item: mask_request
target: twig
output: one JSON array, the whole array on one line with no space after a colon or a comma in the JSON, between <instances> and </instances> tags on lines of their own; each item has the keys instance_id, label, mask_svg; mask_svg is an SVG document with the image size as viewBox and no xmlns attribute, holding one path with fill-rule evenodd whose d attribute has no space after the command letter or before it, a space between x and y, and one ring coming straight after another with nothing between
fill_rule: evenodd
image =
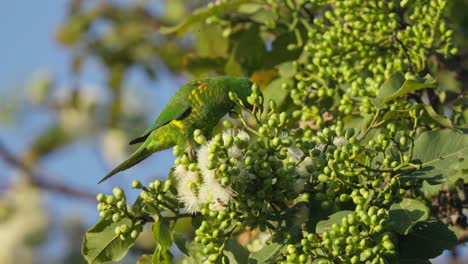
<instances>
[{"instance_id":1,"label":"twig","mask_svg":"<svg viewBox=\"0 0 468 264\"><path fill-rule=\"evenodd\" d=\"M414 71L411 58L409 55L408 51L402 41L397 37L396 33L394 33L393 38L401 47L403 51L406 58L407 58L408 62L409 69L411 73L414 73Z\"/></svg>"},{"instance_id":2,"label":"twig","mask_svg":"<svg viewBox=\"0 0 468 264\"><path fill-rule=\"evenodd\" d=\"M25 173L28 177L29 182L33 185L46 190L62 194L67 196L71 196L80 198L91 201L95 201L95 194L77 189L66 185L63 183L55 181L45 176L40 173L33 170L31 166L28 165L23 161L18 158L13 154L0 142L0 158L4 160L6 163L11 165L19 169Z\"/></svg>"}]
</instances>

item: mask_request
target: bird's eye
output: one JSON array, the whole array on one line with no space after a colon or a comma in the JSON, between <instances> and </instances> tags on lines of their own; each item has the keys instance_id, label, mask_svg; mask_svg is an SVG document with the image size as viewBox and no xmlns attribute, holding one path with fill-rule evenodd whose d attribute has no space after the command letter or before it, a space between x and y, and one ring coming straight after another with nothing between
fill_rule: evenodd
<instances>
[{"instance_id":1,"label":"bird's eye","mask_svg":"<svg viewBox=\"0 0 468 264\"><path fill-rule=\"evenodd\" d=\"M254 107L254 106L249 104L247 107L250 111L253 111Z\"/></svg>"}]
</instances>

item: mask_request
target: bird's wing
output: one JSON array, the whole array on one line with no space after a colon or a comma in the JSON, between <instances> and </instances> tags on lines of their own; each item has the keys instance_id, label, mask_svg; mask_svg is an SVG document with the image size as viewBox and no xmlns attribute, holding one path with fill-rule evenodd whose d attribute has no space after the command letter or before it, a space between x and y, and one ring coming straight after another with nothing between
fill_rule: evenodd
<instances>
[{"instance_id":1,"label":"bird's wing","mask_svg":"<svg viewBox=\"0 0 468 264\"><path fill-rule=\"evenodd\" d=\"M192 104L190 100L185 96L187 91L192 91L194 84L190 84L185 86L174 95L162 111L157 119L143 134L143 135L129 142L133 144L144 142L151 132L164 125L174 120L180 120L184 118L189 115L192 109Z\"/></svg>"}]
</instances>

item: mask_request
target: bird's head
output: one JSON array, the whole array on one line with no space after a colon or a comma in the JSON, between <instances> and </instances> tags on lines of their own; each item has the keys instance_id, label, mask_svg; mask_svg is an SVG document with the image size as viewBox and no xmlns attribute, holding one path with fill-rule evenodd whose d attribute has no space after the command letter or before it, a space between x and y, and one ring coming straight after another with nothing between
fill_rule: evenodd
<instances>
[{"instance_id":1,"label":"bird's head","mask_svg":"<svg viewBox=\"0 0 468 264\"><path fill-rule=\"evenodd\" d=\"M250 79L235 77L228 77L228 82L229 90L237 95L237 96L242 102L244 106L250 110L255 113L263 111L263 102L253 102L252 98L252 94L256 93L257 94L262 95L262 94L259 88L254 86L254 83L249 80Z\"/></svg>"}]
</instances>

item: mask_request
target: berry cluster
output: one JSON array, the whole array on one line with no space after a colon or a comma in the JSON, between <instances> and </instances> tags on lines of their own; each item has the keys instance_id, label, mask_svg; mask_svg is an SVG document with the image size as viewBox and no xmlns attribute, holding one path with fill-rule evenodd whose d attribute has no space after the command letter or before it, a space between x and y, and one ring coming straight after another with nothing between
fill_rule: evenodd
<instances>
[{"instance_id":1,"label":"berry cluster","mask_svg":"<svg viewBox=\"0 0 468 264\"><path fill-rule=\"evenodd\" d=\"M126 203L126 199L124 191L118 187L113 188L113 195L98 194L96 198L98 202L97 208L100 212L101 219L111 219L115 223L121 222L123 218L135 220L130 225L123 223L115 227L114 231L116 236L118 236L122 240L126 240L130 236L131 239L135 240L139 235L142 231L142 222L134 218L134 213L129 210Z\"/></svg>"},{"instance_id":2,"label":"berry cluster","mask_svg":"<svg viewBox=\"0 0 468 264\"><path fill-rule=\"evenodd\" d=\"M311 233L304 231L300 243L287 245L282 263L308 263L313 260L319 261L316 263L387 263L395 260L396 252L396 234L388 230L390 225L388 211L382 208L378 208L374 206L366 210L358 206L355 211L342 218L340 222L332 224L330 229L320 234Z\"/></svg>"}]
</instances>

